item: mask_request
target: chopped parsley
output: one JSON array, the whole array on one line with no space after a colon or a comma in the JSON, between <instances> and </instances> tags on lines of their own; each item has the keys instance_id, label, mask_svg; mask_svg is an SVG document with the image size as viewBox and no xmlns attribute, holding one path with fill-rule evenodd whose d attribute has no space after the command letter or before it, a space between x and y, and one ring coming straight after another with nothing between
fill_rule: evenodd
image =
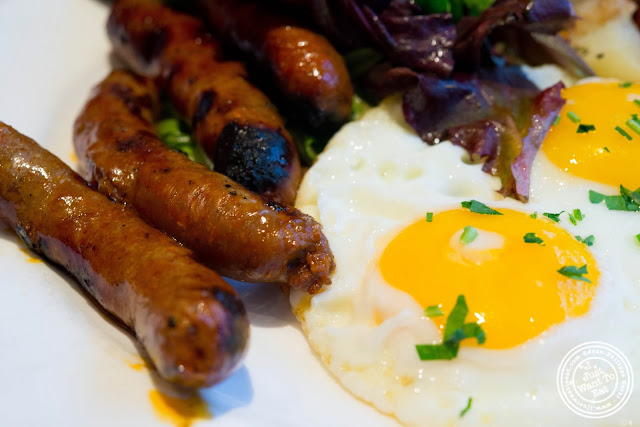
<instances>
[{"instance_id":1,"label":"chopped parsley","mask_svg":"<svg viewBox=\"0 0 640 427\"><path fill-rule=\"evenodd\" d=\"M584 217L580 209L574 209L573 211L573 215L577 221L582 221Z\"/></svg>"},{"instance_id":2,"label":"chopped parsley","mask_svg":"<svg viewBox=\"0 0 640 427\"><path fill-rule=\"evenodd\" d=\"M622 82L624 83L620 83L619 86L621 88L629 88L632 84L632 82Z\"/></svg>"},{"instance_id":3,"label":"chopped parsley","mask_svg":"<svg viewBox=\"0 0 640 427\"><path fill-rule=\"evenodd\" d=\"M583 133L587 133L591 131L595 131L595 126L590 124L579 124L577 131L578 134Z\"/></svg>"},{"instance_id":4,"label":"chopped parsley","mask_svg":"<svg viewBox=\"0 0 640 427\"><path fill-rule=\"evenodd\" d=\"M610 210L631 211L636 212L640 210L640 187L634 191L628 189L621 185L620 188L620 195L605 195L592 190L589 191L589 199L591 203L598 204L604 201L607 208Z\"/></svg>"},{"instance_id":5,"label":"chopped parsley","mask_svg":"<svg viewBox=\"0 0 640 427\"><path fill-rule=\"evenodd\" d=\"M536 213L538 212L535 212L529 216L532 217L530 218L537 219L538 214Z\"/></svg>"},{"instance_id":6,"label":"chopped parsley","mask_svg":"<svg viewBox=\"0 0 640 427\"><path fill-rule=\"evenodd\" d=\"M640 100L636 99L633 101L636 106L640 106Z\"/></svg>"},{"instance_id":7,"label":"chopped parsley","mask_svg":"<svg viewBox=\"0 0 640 427\"><path fill-rule=\"evenodd\" d=\"M605 146L604 148L603 146L603 150L607 152L607 153L611 153L610 149L609 148ZM628 138L631 139L631 137Z\"/></svg>"},{"instance_id":8,"label":"chopped parsley","mask_svg":"<svg viewBox=\"0 0 640 427\"><path fill-rule=\"evenodd\" d=\"M562 211L556 214L552 213L543 213L543 215L555 222L557 223L560 222L560 215L565 211Z\"/></svg>"},{"instance_id":9,"label":"chopped parsley","mask_svg":"<svg viewBox=\"0 0 640 427\"><path fill-rule=\"evenodd\" d=\"M424 312L426 316L430 318L435 317L443 316L445 314L444 313L438 305L434 305L427 307Z\"/></svg>"},{"instance_id":10,"label":"chopped parsley","mask_svg":"<svg viewBox=\"0 0 640 427\"><path fill-rule=\"evenodd\" d=\"M558 270L557 271L561 274L571 279L579 281L583 281L588 283L592 282L587 278L583 276L588 274L586 265L584 265L579 268L575 266L565 266Z\"/></svg>"},{"instance_id":11,"label":"chopped parsley","mask_svg":"<svg viewBox=\"0 0 640 427\"><path fill-rule=\"evenodd\" d=\"M568 214L570 220L573 225L577 225L577 222L582 221L583 217L582 213L580 209L574 209L573 212L573 214L569 213Z\"/></svg>"},{"instance_id":12,"label":"chopped parsley","mask_svg":"<svg viewBox=\"0 0 640 427\"><path fill-rule=\"evenodd\" d=\"M432 222L433 220L433 213L431 212L427 212L426 215L426 222Z\"/></svg>"},{"instance_id":13,"label":"chopped parsley","mask_svg":"<svg viewBox=\"0 0 640 427\"><path fill-rule=\"evenodd\" d=\"M524 241L525 243L529 243L542 244L543 242L543 240L535 235L535 233L531 232L530 233L526 233L524 236Z\"/></svg>"},{"instance_id":14,"label":"chopped parsley","mask_svg":"<svg viewBox=\"0 0 640 427\"><path fill-rule=\"evenodd\" d=\"M570 111L567 113L567 117L574 123L579 123L581 120L579 116L572 111Z\"/></svg>"},{"instance_id":15,"label":"chopped parsley","mask_svg":"<svg viewBox=\"0 0 640 427\"><path fill-rule=\"evenodd\" d=\"M464 417L469 410L471 409L472 401L473 400L472 397L469 397L466 407L460 412L460 418Z\"/></svg>"},{"instance_id":16,"label":"chopped parsley","mask_svg":"<svg viewBox=\"0 0 640 427\"><path fill-rule=\"evenodd\" d=\"M464 244L466 245L472 243L478 236L478 231L473 227L468 225L466 226L465 226L462 233L460 237L460 241Z\"/></svg>"},{"instance_id":17,"label":"chopped parsley","mask_svg":"<svg viewBox=\"0 0 640 427\"><path fill-rule=\"evenodd\" d=\"M637 241L638 241L639 244L640 242L640 234L638 234L635 236Z\"/></svg>"},{"instance_id":18,"label":"chopped parsley","mask_svg":"<svg viewBox=\"0 0 640 427\"><path fill-rule=\"evenodd\" d=\"M553 123L554 126L557 126L560 121L561 117L560 115L557 115L554 120Z\"/></svg>"},{"instance_id":19,"label":"chopped parsley","mask_svg":"<svg viewBox=\"0 0 640 427\"><path fill-rule=\"evenodd\" d=\"M456 357L459 349L460 342L465 339L471 338L475 338L479 344L484 344L486 337L482 327L476 323L464 323L469 310L463 295L459 295L454 307L448 316L445 324L443 342L440 344L422 344L416 345L416 349L421 361L432 360L450 360Z\"/></svg>"},{"instance_id":20,"label":"chopped parsley","mask_svg":"<svg viewBox=\"0 0 640 427\"><path fill-rule=\"evenodd\" d=\"M592 204L598 204L602 202L605 198L605 195L594 191L593 190L589 190L589 199Z\"/></svg>"},{"instance_id":21,"label":"chopped parsley","mask_svg":"<svg viewBox=\"0 0 640 427\"><path fill-rule=\"evenodd\" d=\"M628 140L632 140L632 139L631 135L619 126L616 126L615 130L623 136ZM609 151L609 150L605 148L608 153Z\"/></svg>"},{"instance_id":22,"label":"chopped parsley","mask_svg":"<svg viewBox=\"0 0 640 427\"><path fill-rule=\"evenodd\" d=\"M469 201L465 201L461 203L461 206L470 210L471 212L475 213L491 215L504 215L497 211L490 208L486 205L482 203L475 200L471 200Z\"/></svg>"},{"instance_id":23,"label":"chopped parsley","mask_svg":"<svg viewBox=\"0 0 640 427\"><path fill-rule=\"evenodd\" d=\"M592 235L586 236L588 237L583 238L580 236L576 235L575 237L577 241L583 243L588 246L592 246L593 245L595 241L595 237Z\"/></svg>"}]
</instances>

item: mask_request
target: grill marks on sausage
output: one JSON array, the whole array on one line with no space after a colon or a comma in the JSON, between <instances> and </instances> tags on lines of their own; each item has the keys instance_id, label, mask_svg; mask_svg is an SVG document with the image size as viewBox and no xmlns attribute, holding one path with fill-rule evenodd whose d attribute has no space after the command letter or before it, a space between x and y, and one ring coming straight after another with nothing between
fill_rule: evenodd
<instances>
[{"instance_id":1,"label":"grill marks on sausage","mask_svg":"<svg viewBox=\"0 0 640 427\"><path fill-rule=\"evenodd\" d=\"M195 139L213 161L215 170L238 180L250 189L268 198L285 203L293 203L301 175L299 159L292 138L284 128L284 122L269 99L248 81L246 69L241 63L221 61L221 47L207 32L202 22L194 17L170 9L157 0L121 0L114 2L109 20L108 31L116 53L137 72L154 78L160 87L167 92L177 110L191 121ZM240 130L234 122L242 123L244 127ZM237 147L248 148L245 155ZM251 142L253 136L259 138ZM222 142L223 147L216 148Z\"/></svg>"},{"instance_id":2,"label":"grill marks on sausage","mask_svg":"<svg viewBox=\"0 0 640 427\"><path fill-rule=\"evenodd\" d=\"M212 90L210 89L203 92L200 96L197 105L197 107L192 120L193 127L196 128L206 117L211 110L214 104L217 94Z\"/></svg>"},{"instance_id":3,"label":"grill marks on sausage","mask_svg":"<svg viewBox=\"0 0 640 427\"><path fill-rule=\"evenodd\" d=\"M278 183L289 178L289 165L295 155L292 151L292 148L279 132L271 129L239 124L234 121L226 125L221 133L214 152L213 161L217 171L229 177L240 184L261 194L270 194L276 191Z\"/></svg>"},{"instance_id":4,"label":"grill marks on sausage","mask_svg":"<svg viewBox=\"0 0 640 427\"><path fill-rule=\"evenodd\" d=\"M110 90L114 96L122 100L129 110L133 115L142 119L142 108L146 109L150 109L153 104L153 100L148 94L140 96L135 96L131 90L131 89L121 84L116 83L110 86Z\"/></svg>"},{"instance_id":5,"label":"grill marks on sausage","mask_svg":"<svg viewBox=\"0 0 640 427\"><path fill-rule=\"evenodd\" d=\"M133 135L124 139L118 139L116 142L116 149L120 152L134 151L143 150L147 150L148 145L148 141L156 138L155 134L151 132L146 130L141 129L136 131Z\"/></svg>"}]
</instances>

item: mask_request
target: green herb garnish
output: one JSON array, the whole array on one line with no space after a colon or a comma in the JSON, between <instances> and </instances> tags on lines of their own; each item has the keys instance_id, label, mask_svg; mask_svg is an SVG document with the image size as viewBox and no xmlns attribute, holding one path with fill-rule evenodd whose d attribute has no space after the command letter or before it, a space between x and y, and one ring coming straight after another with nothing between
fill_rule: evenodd
<instances>
[{"instance_id":1,"label":"green herb garnish","mask_svg":"<svg viewBox=\"0 0 640 427\"><path fill-rule=\"evenodd\" d=\"M460 412L460 418L464 417L469 410L471 409L472 401L472 397L469 397L466 407Z\"/></svg>"},{"instance_id":2,"label":"green herb garnish","mask_svg":"<svg viewBox=\"0 0 640 427\"><path fill-rule=\"evenodd\" d=\"M300 154L301 162L305 165L312 165L319 153L323 151L329 139L327 135L321 136L310 135L305 131L291 126L288 130L289 130L292 136L298 152Z\"/></svg>"},{"instance_id":3,"label":"green herb garnish","mask_svg":"<svg viewBox=\"0 0 640 427\"><path fill-rule=\"evenodd\" d=\"M495 0L415 0L415 3L419 5L423 11L429 14L436 13L451 13L455 21L457 21L465 15L474 16L479 16L482 12L493 4Z\"/></svg>"},{"instance_id":4,"label":"green herb garnish","mask_svg":"<svg viewBox=\"0 0 640 427\"><path fill-rule=\"evenodd\" d=\"M466 226L465 226L462 233L460 237L460 241L464 244L466 245L472 243L478 236L478 231L473 227L468 225Z\"/></svg>"},{"instance_id":5,"label":"green herb garnish","mask_svg":"<svg viewBox=\"0 0 640 427\"><path fill-rule=\"evenodd\" d=\"M542 244L543 242L543 240L535 235L536 234L532 232L530 233L526 233L524 236L524 241L525 243L529 243Z\"/></svg>"},{"instance_id":6,"label":"green herb garnish","mask_svg":"<svg viewBox=\"0 0 640 427\"><path fill-rule=\"evenodd\" d=\"M583 276L587 274L587 269L586 265L581 266L583 267L578 268L575 266L565 266L558 270L557 271L561 274L571 279L579 281L583 281L588 283L592 282L587 278Z\"/></svg>"},{"instance_id":7,"label":"green herb garnish","mask_svg":"<svg viewBox=\"0 0 640 427\"><path fill-rule=\"evenodd\" d=\"M574 209L573 212L573 214L576 220L578 221L582 221L584 217L580 209Z\"/></svg>"},{"instance_id":8,"label":"green herb garnish","mask_svg":"<svg viewBox=\"0 0 640 427\"><path fill-rule=\"evenodd\" d=\"M471 200L469 201L465 201L460 204L464 208L470 209L471 212L475 213L491 215L504 215L497 211L490 208L486 205L482 203L475 200Z\"/></svg>"},{"instance_id":9,"label":"green herb garnish","mask_svg":"<svg viewBox=\"0 0 640 427\"><path fill-rule=\"evenodd\" d=\"M353 95L352 106L351 120L356 120L360 118L365 112L372 107L358 95Z\"/></svg>"},{"instance_id":10,"label":"green herb garnish","mask_svg":"<svg viewBox=\"0 0 640 427\"><path fill-rule=\"evenodd\" d=\"M573 214L569 213L568 214L570 220L573 225L577 225L578 220L579 221L582 221L583 217L583 215L580 209L574 209L573 212Z\"/></svg>"},{"instance_id":11,"label":"green herb garnish","mask_svg":"<svg viewBox=\"0 0 640 427\"><path fill-rule=\"evenodd\" d=\"M565 211L562 211L556 214L552 213L543 213L543 215L547 217L553 221L557 223L560 222L560 215Z\"/></svg>"},{"instance_id":12,"label":"green herb garnish","mask_svg":"<svg viewBox=\"0 0 640 427\"><path fill-rule=\"evenodd\" d=\"M638 241L639 244L640 242L640 234L638 234L635 236L637 241Z\"/></svg>"},{"instance_id":13,"label":"green herb garnish","mask_svg":"<svg viewBox=\"0 0 640 427\"><path fill-rule=\"evenodd\" d=\"M434 305L427 307L424 312L426 316L430 318L435 317L443 316L445 314L444 313L438 305Z\"/></svg>"},{"instance_id":14,"label":"green herb garnish","mask_svg":"<svg viewBox=\"0 0 640 427\"><path fill-rule=\"evenodd\" d=\"M560 121L561 117L560 115L557 115L554 120L553 123L554 126L557 126Z\"/></svg>"},{"instance_id":15,"label":"green herb garnish","mask_svg":"<svg viewBox=\"0 0 640 427\"><path fill-rule=\"evenodd\" d=\"M630 140L632 140L632 136L619 126L616 126L615 130L627 139ZM607 151L609 152L608 149Z\"/></svg>"},{"instance_id":16,"label":"green herb garnish","mask_svg":"<svg viewBox=\"0 0 640 427\"><path fill-rule=\"evenodd\" d=\"M600 203L604 200L605 196L604 194L599 193L592 190L589 190L589 199L592 204L596 204Z\"/></svg>"},{"instance_id":17,"label":"green herb garnish","mask_svg":"<svg viewBox=\"0 0 640 427\"><path fill-rule=\"evenodd\" d=\"M537 219L537 212L535 212L529 216L532 217L530 218Z\"/></svg>"},{"instance_id":18,"label":"green herb garnish","mask_svg":"<svg viewBox=\"0 0 640 427\"><path fill-rule=\"evenodd\" d=\"M621 185L620 188L620 195L606 195L590 190L589 193L589 199L591 203L598 204L604 201L607 208L610 210L631 211L636 212L640 210L640 187L634 191L628 189Z\"/></svg>"},{"instance_id":19,"label":"green herb garnish","mask_svg":"<svg viewBox=\"0 0 640 427\"><path fill-rule=\"evenodd\" d=\"M581 120L579 116L572 111L570 111L567 113L567 117L574 123L579 123Z\"/></svg>"},{"instance_id":20,"label":"green herb garnish","mask_svg":"<svg viewBox=\"0 0 640 427\"><path fill-rule=\"evenodd\" d=\"M632 117L631 119L627 120L626 125L637 134L640 134L640 120L637 119L637 117Z\"/></svg>"},{"instance_id":21,"label":"green herb garnish","mask_svg":"<svg viewBox=\"0 0 640 427\"><path fill-rule=\"evenodd\" d=\"M610 153L610 149L609 148L605 146L604 148L603 146L603 150L607 152L608 153ZM631 139L631 137L628 138Z\"/></svg>"},{"instance_id":22,"label":"green herb garnish","mask_svg":"<svg viewBox=\"0 0 640 427\"><path fill-rule=\"evenodd\" d=\"M432 222L433 220L433 214L432 212L428 212L427 214L426 212L426 222Z\"/></svg>"},{"instance_id":23,"label":"green herb garnish","mask_svg":"<svg viewBox=\"0 0 640 427\"><path fill-rule=\"evenodd\" d=\"M591 131L595 131L595 126L590 124L579 124L577 131L578 134L583 133L587 133Z\"/></svg>"},{"instance_id":24,"label":"green herb garnish","mask_svg":"<svg viewBox=\"0 0 640 427\"><path fill-rule=\"evenodd\" d=\"M622 82L624 83L620 83L619 86L621 88L629 88L632 84L632 82Z\"/></svg>"},{"instance_id":25,"label":"green herb garnish","mask_svg":"<svg viewBox=\"0 0 640 427\"><path fill-rule=\"evenodd\" d=\"M416 345L416 350L421 360L450 360L456 357L458 352L460 343L463 339L476 338L478 344L483 344L486 338L485 334L480 325L473 323L464 323L469 310L463 295L459 295L455 305L448 317L445 324L443 342L440 344L422 344Z\"/></svg>"},{"instance_id":26,"label":"green herb garnish","mask_svg":"<svg viewBox=\"0 0 640 427\"><path fill-rule=\"evenodd\" d=\"M162 114L165 118L156 123L155 126L158 137L168 146L187 155L193 161L204 165L210 168L213 166L208 158L193 138L188 125L180 119L177 112L169 104L163 107Z\"/></svg>"},{"instance_id":27,"label":"green herb garnish","mask_svg":"<svg viewBox=\"0 0 640 427\"><path fill-rule=\"evenodd\" d=\"M640 107L640 100L636 99L633 101L635 105Z\"/></svg>"},{"instance_id":28,"label":"green herb garnish","mask_svg":"<svg viewBox=\"0 0 640 427\"><path fill-rule=\"evenodd\" d=\"M584 238L583 238L580 236L575 236L576 240L588 246L592 246L593 245L595 241L595 237L592 235L590 235Z\"/></svg>"}]
</instances>

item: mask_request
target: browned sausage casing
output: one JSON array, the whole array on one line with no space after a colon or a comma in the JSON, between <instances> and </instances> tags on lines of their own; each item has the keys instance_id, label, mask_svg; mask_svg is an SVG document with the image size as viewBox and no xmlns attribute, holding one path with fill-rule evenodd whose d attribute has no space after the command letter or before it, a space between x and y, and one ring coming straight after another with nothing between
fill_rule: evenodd
<instances>
[{"instance_id":1,"label":"browned sausage casing","mask_svg":"<svg viewBox=\"0 0 640 427\"><path fill-rule=\"evenodd\" d=\"M258 66L261 71L268 74L272 83L281 97L288 113L292 115L299 121L319 132L332 132L349 119L352 105L353 89L347 69L342 58L325 37L300 26L291 18L274 11L272 2L251 2L240 0L198 0L211 24L212 30L244 52Z\"/></svg>"},{"instance_id":2,"label":"browned sausage casing","mask_svg":"<svg viewBox=\"0 0 640 427\"><path fill-rule=\"evenodd\" d=\"M167 147L154 135L151 121L155 92L151 81L124 71L113 71L96 89L74 125L74 141L80 162L87 177L97 185L100 191L133 207L143 219L172 236L195 251L201 260L225 276L244 281L287 283L294 288L315 292L324 284L329 284L334 261L320 225L309 216L291 207L286 207L267 201L224 176L191 161L186 156Z\"/></svg>"},{"instance_id":3,"label":"browned sausage casing","mask_svg":"<svg viewBox=\"0 0 640 427\"><path fill-rule=\"evenodd\" d=\"M249 333L247 316L241 301L235 292L219 275L196 262L191 251L145 223L130 210L91 189L84 180L53 155L0 121L0 217L12 227L30 248L66 268L101 306L134 331L163 378L185 386L199 387L211 385L221 380L233 370L244 354Z\"/></svg>"},{"instance_id":4,"label":"browned sausage casing","mask_svg":"<svg viewBox=\"0 0 640 427\"><path fill-rule=\"evenodd\" d=\"M295 146L274 106L265 95L247 81L245 66L236 62L220 62L218 45L205 30L202 22L193 17L173 11L156 0L119 0L114 2L107 27L115 50L137 73L158 79L160 86L168 92L177 110L191 122L196 140L213 161L215 170L229 177L251 190L279 203L293 204L300 179L300 163Z\"/></svg>"}]
</instances>

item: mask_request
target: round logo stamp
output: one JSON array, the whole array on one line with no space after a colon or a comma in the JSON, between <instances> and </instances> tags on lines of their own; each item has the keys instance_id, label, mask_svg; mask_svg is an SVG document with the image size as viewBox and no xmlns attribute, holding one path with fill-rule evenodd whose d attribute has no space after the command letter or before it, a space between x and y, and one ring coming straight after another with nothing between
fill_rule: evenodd
<instances>
[{"instance_id":1,"label":"round logo stamp","mask_svg":"<svg viewBox=\"0 0 640 427\"><path fill-rule=\"evenodd\" d=\"M620 410L628 402L633 390L633 370L628 360L620 350L610 344L595 341L581 344L569 351L560 364L557 374L557 385L559 393L564 403L575 413L585 418L603 418L611 415Z\"/></svg>"}]
</instances>

